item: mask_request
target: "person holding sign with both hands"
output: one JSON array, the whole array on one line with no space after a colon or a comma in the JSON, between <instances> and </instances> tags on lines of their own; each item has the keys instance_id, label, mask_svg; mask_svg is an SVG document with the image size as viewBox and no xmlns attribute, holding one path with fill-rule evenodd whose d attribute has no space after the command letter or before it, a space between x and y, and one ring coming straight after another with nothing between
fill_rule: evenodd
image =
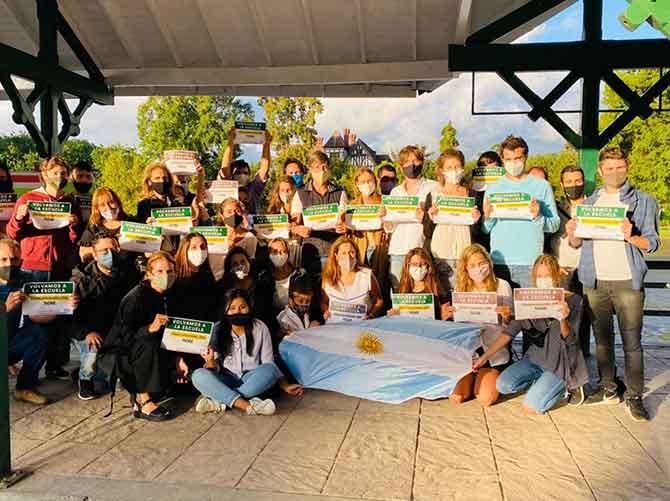
<instances>
[{"instance_id":1,"label":"person holding sign with both hands","mask_svg":"<svg viewBox=\"0 0 670 501\"><path fill-rule=\"evenodd\" d=\"M499 375L496 382L496 389L503 394L509 394L527 390L522 406L524 411L530 415L542 414L549 410L566 395L566 390L573 392L571 398L579 405L583 400L583 386L588 380L588 372L579 344L578 334L582 310L582 299L578 295L565 291L565 300L558 305L557 318L515 319L509 322L499 333L497 338L480 357L473 361L473 371L479 372L493 356L508 345L522 330L526 331L530 345L523 358L510 366ZM558 288L560 281L560 269L555 257L548 255L543 255L537 258L532 269L531 280L536 287L542 289Z\"/></svg>"}]
</instances>

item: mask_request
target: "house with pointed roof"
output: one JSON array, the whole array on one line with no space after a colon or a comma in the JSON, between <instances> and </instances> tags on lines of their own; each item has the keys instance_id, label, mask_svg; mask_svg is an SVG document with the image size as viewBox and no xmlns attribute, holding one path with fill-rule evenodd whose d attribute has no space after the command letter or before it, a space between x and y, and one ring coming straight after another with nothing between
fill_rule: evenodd
<instances>
[{"instance_id":1,"label":"house with pointed roof","mask_svg":"<svg viewBox=\"0 0 670 501\"><path fill-rule=\"evenodd\" d=\"M335 159L347 161L357 167L373 167L377 165L381 162L390 159L388 155L379 154L361 139L360 139L347 128L343 130L343 134L336 130L324 145L324 150L331 159Z\"/></svg>"}]
</instances>

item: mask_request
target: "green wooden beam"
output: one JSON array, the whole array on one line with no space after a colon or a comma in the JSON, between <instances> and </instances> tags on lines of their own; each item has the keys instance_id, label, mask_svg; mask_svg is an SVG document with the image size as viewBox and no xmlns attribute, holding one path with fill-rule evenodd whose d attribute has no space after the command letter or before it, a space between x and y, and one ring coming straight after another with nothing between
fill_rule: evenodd
<instances>
[{"instance_id":1,"label":"green wooden beam","mask_svg":"<svg viewBox=\"0 0 670 501\"><path fill-rule=\"evenodd\" d=\"M68 94L79 97L88 97L98 104L109 105L114 104L114 93L104 82L95 81L61 67L41 62L38 58L7 45L0 43L0 73L10 74L30 81L48 84Z\"/></svg>"},{"instance_id":2,"label":"green wooden beam","mask_svg":"<svg viewBox=\"0 0 670 501\"><path fill-rule=\"evenodd\" d=\"M585 190L587 194L591 194L594 190L596 186L597 170L598 163L599 149L595 148L580 148L578 151L578 159L579 165L584 172Z\"/></svg>"},{"instance_id":3,"label":"green wooden beam","mask_svg":"<svg viewBox=\"0 0 670 501\"><path fill-rule=\"evenodd\" d=\"M466 45L477 44L485 44L493 42L522 26L528 22L558 6L567 0L532 0L496 21L472 34L466 40Z\"/></svg>"},{"instance_id":4,"label":"green wooden beam","mask_svg":"<svg viewBox=\"0 0 670 501\"><path fill-rule=\"evenodd\" d=\"M450 45L448 52L449 71L455 72L544 71L577 71L581 73L599 67L602 71L614 69L657 68L668 64L670 57L670 40L658 39L645 40L605 40L597 44L590 44L582 41L542 43L474 45Z\"/></svg>"}]
</instances>

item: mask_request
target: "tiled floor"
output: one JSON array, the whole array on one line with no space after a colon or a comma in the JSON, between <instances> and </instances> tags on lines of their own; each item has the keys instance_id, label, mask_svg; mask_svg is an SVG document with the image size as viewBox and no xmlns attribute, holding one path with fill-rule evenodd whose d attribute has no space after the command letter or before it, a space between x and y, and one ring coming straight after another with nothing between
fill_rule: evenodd
<instances>
[{"instance_id":1,"label":"tiled floor","mask_svg":"<svg viewBox=\"0 0 670 501\"><path fill-rule=\"evenodd\" d=\"M202 486L210 486L230 500L243 492L255 492L267 500L286 492L286 500L309 494L326 497L387 500L498 499L668 499L670 455L670 348L646 350L647 405L654 419L646 424L632 422L623 406L594 408L562 406L541 417L530 418L521 413L520 397L504 400L485 410L472 401L455 408L446 401L410 401L396 407L320 391L308 391L302 400L280 398L276 415L269 417L246 417L235 411L206 415L194 414L187 399L172 402L180 416L167 423L149 423L132 418L125 393L118 396L113 416L104 418L110 400L106 398L84 403L76 399L71 385L46 381L40 389L58 401L42 408L11 401L13 467L33 471L33 480L16 486L17 491L74 478L96 482L107 479L150 482L158 488L193 486L193 493Z\"/></svg>"}]
</instances>

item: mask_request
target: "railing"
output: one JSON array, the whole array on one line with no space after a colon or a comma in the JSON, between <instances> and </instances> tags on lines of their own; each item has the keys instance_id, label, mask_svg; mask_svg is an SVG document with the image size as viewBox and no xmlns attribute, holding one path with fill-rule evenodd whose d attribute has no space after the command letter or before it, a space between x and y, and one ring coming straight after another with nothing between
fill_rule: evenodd
<instances>
[{"instance_id":1,"label":"railing","mask_svg":"<svg viewBox=\"0 0 670 501\"><path fill-rule=\"evenodd\" d=\"M670 258L651 258L646 261L649 270L654 271L670 271ZM670 304L669 308L664 310L650 309L644 309L644 315L649 316L653 316L670 317ZM650 289L669 289L668 293L670 294L670 281L668 282L645 282L645 288Z\"/></svg>"}]
</instances>

